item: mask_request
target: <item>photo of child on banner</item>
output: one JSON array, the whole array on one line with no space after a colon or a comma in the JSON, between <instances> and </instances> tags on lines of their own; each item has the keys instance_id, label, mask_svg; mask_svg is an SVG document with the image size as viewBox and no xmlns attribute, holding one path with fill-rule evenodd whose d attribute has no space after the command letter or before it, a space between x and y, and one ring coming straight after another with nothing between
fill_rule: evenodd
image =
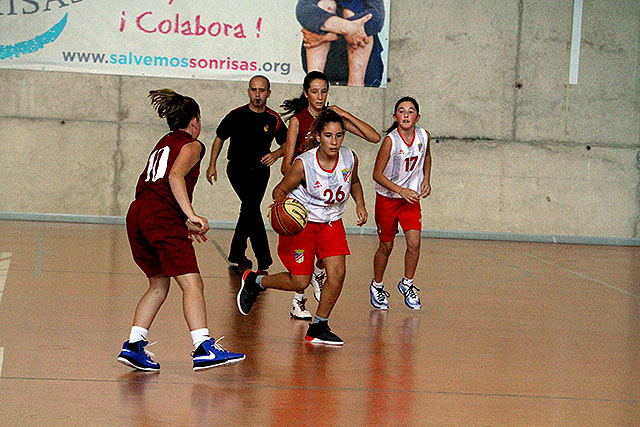
<instances>
[{"instance_id":1,"label":"photo of child on banner","mask_svg":"<svg viewBox=\"0 0 640 427\"><path fill-rule=\"evenodd\" d=\"M298 0L296 8L296 18L302 27L303 39L301 50L301 60L304 71L322 71L327 75L331 83L341 85L377 87L381 86L384 67L382 55L383 48L378 33L382 30L385 20L384 0Z\"/></svg>"}]
</instances>

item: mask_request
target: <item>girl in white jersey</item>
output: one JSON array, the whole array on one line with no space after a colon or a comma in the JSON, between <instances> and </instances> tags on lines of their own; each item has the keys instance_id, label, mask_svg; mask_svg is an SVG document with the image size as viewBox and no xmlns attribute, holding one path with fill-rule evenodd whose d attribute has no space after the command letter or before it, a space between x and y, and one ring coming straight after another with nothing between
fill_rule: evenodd
<instances>
[{"instance_id":1,"label":"girl in white jersey","mask_svg":"<svg viewBox=\"0 0 640 427\"><path fill-rule=\"evenodd\" d=\"M336 105L326 106L329 92L329 79L325 74L319 71L311 71L305 77L303 83L303 92L299 97L286 100L280 105L284 110L283 118L289 121L286 143L282 146L284 150L281 171L283 175L292 167L294 158L307 149L307 138L311 137L310 127L314 120L324 108L332 109L341 116L345 125L345 130L371 143L379 143L380 135L373 127ZM295 293L292 301L290 313L291 317L303 320L311 320L312 316L305 304L307 300L303 291ZM326 277L326 272L322 263L318 261L311 278L311 283L316 301L320 302L322 287Z\"/></svg>"},{"instance_id":2,"label":"girl in white jersey","mask_svg":"<svg viewBox=\"0 0 640 427\"><path fill-rule=\"evenodd\" d=\"M412 309L421 309L421 304L413 280L416 270L420 252L421 220L420 198L426 197L431 193L430 179L431 163L430 136L427 131L415 125L420 118L418 102L410 97L403 97L396 103L393 116L394 124L389 128L378 153L374 167L373 178L376 183L376 198L375 217L380 243L374 257L374 277L370 285L370 301L374 309L388 310L388 293L384 290L383 277L398 229L398 222L402 226L406 239L406 250L404 260L404 276L397 286L400 293L404 296L405 304Z\"/></svg>"},{"instance_id":3,"label":"girl in white jersey","mask_svg":"<svg viewBox=\"0 0 640 427\"><path fill-rule=\"evenodd\" d=\"M278 254L288 272L262 276L250 271L245 272L237 299L238 308L243 315L247 315L260 292L268 288L300 292L306 288L314 269L315 256L324 262L327 274L318 308L305 337L308 342L342 346L343 341L331 331L328 325L328 318L340 294L344 282L346 255L350 255L342 218L350 194L356 203L357 225L361 226L366 223L368 215L358 174L358 158L352 151L341 146L345 131L344 122L336 112L326 108L312 124L311 131L318 146L305 152L296 158L292 167L272 192L275 203L290 197L295 198L305 206L309 215L309 222L301 233L291 237L279 236Z\"/></svg>"}]
</instances>

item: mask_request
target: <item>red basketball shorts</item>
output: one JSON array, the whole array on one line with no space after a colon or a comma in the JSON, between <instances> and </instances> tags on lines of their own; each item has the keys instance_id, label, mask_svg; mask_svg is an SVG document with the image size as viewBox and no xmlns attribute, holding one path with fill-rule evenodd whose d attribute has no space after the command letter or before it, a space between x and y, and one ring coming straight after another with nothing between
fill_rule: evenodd
<instances>
[{"instance_id":1,"label":"red basketball shorts","mask_svg":"<svg viewBox=\"0 0 640 427\"><path fill-rule=\"evenodd\" d=\"M134 260L148 278L160 275L173 277L191 273L199 273L195 251L192 243L188 236L186 226L183 219L174 209L156 204L148 200L137 200L132 203L127 214L126 221L128 238Z\"/></svg>"},{"instance_id":2,"label":"red basketball shorts","mask_svg":"<svg viewBox=\"0 0 640 427\"><path fill-rule=\"evenodd\" d=\"M375 216L375 220L377 227L377 231L380 241L387 242L392 241L398 232L398 222L405 233L409 230L417 230L421 231L422 227L421 218L421 207L420 203L409 203L401 198L390 198L376 193Z\"/></svg>"},{"instance_id":3,"label":"red basketball shorts","mask_svg":"<svg viewBox=\"0 0 640 427\"><path fill-rule=\"evenodd\" d=\"M342 255L349 255L350 251L347 243L345 230L343 224L342 219L332 223L319 223L309 222L300 234L292 236L279 236L278 254L283 264L291 274L298 275L309 275L313 274L315 257L321 260L328 257Z\"/></svg>"}]
</instances>

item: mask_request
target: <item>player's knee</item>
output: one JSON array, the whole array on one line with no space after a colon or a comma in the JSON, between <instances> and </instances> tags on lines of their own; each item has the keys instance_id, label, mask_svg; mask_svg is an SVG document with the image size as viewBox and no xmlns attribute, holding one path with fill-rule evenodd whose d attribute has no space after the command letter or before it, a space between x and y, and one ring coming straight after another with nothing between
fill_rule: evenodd
<instances>
[{"instance_id":1,"label":"player's knee","mask_svg":"<svg viewBox=\"0 0 640 427\"><path fill-rule=\"evenodd\" d=\"M378 250L381 254L387 257L391 254L393 247L393 241L389 241L391 242L380 242Z\"/></svg>"},{"instance_id":2,"label":"player's knee","mask_svg":"<svg viewBox=\"0 0 640 427\"><path fill-rule=\"evenodd\" d=\"M418 239L414 240L411 240L407 241L407 251L414 252L419 252L420 248L420 240Z\"/></svg>"},{"instance_id":3,"label":"player's knee","mask_svg":"<svg viewBox=\"0 0 640 427\"><path fill-rule=\"evenodd\" d=\"M153 278L149 280L149 290L154 293L157 294L162 294L167 295L169 291L169 288L170 282L166 280L155 278Z\"/></svg>"},{"instance_id":4,"label":"player's knee","mask_svg":"<svg viewBox=\"0 0 640 427\"><path fill-rule=\"evenodd\" d=\"M341 288L344 282L345 276L345 269L343 268L329 269L328 267L327 272L327 280L324 286L330 285L329 287L333 286Z\"/></svg>"},{"instance_id":5,"label":"player's knee","mask_svg":"<svg viewBox=\"0 0 640 427\"><path fill-rule=\"evenodd\" d=\"M155 295L164 296L166 297L168 295L169 289L168 287L160 286L150 286L149 290L155 294Z\"/></svg>"},{"instance_id":6,"label":"player's knee","mask_svg":"<svg viewBox=\"0 0 640 427\"><path fill-rule=\"evenodd\" d=\"M290 273L287 273L287 280L290 282L291 286L290 288L294 291L299 293L303 293L306 288L308 287L309 283L301 280L302 279L297 279L293 277Z\"/></svg>"},{"instance_id":7,"label":"player's knee","mask_svg":"<svg viewBox=\"0 0 640 427\"><path fill-rule=\"evenodd\" d=\"M204 286L202 282L199 282L196 281L192 282L188 282L183 284L182 288L183 292L203 292L204 290Z\"/></svg>"}]
</instances>

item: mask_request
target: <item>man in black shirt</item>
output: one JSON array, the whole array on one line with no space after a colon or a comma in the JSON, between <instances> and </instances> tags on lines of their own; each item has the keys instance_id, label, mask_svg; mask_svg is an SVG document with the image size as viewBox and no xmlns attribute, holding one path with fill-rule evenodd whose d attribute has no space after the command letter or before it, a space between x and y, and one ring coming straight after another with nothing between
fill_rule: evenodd
<instances>
[{"instance_id":1,"label":"man in black shirt","mask_svg":"<svg viewBox=\"0 0 640 427\"><path fill-rule=\"evenodd\" d=\"M270 251L260 207L270 176L270 168L283 153L282 144L286 141L287 129L279 115L274 111L267 107L266 103L271 93L269 80L263 76L253 76L249 82L248 94L250 102L229 112L219 124L216 131L217 135L213 142L210 161L206 174L207 180L212 184L217 178L216 162L225 140L230 138L228 153L227 175L233 188L241 202L240 213L232 240L228 259L232 263L248 268L252 268L252 262L246 257L247 241L249 238L258 263L258 270L266 271L273 262ZM277 150L271 152L271 143L275 139L280 146Z\"/></svg>"}]
</instances>

